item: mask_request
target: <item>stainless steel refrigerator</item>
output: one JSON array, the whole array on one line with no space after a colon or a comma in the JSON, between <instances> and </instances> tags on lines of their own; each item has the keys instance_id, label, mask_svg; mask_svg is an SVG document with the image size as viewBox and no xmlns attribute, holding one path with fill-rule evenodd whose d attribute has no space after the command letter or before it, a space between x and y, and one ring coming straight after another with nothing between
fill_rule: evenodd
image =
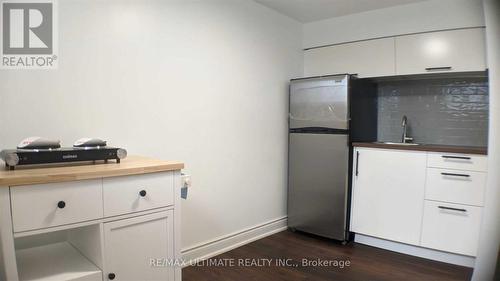
<instances>
[{"instance_id":1,"label":"stainless steel refrigerator","mask_svg":"<svg viewBox=\"0 0 500 281\"><path fill-rule=\"evenodd\" d=\"M288 224L290 228L330 238L345 241L347 237L349 158L350 151L349 138L350 131L349 124L349 93L350 75L339 75L316 78L296 79L291 81L290 88L289 137L288 203Z\"/></svg>"}]
</instances>

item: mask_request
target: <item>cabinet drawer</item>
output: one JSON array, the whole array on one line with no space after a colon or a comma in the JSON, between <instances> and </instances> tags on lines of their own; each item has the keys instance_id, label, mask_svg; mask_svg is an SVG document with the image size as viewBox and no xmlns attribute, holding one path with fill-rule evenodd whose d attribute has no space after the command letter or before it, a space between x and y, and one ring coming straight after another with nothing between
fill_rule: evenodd
<instances>
[{"instance_id":1,"label":"cabinet drawer","mask_svg":"<svg viewBox=\"0 0 500 281\"><path fill-rule=\"evenodd\" d=\"M86 221L100 218L103 216L102 201L102 183L100 179L96 180L80 181L68 183L42 184L37 185L10 187L13 223L14 232L18 232Z\"/></svg>"},{"instance_id":2,"label":"cabinet drawer","mask_svg":"<svg viewBox=\"0 0 500 281\"><path fill-rule=\"evenodd\" d=\"M476 207L425 200L421 246L444 251L471 256L476 255L482 211L482 207Z\"/></svg>"},{"instance_id":3,"label":"cabinet drawer","mask_svg":"<svg viewBox=\"0 0 500 281\"><path fill-rule=\"evenodd\" d=\"M128 176L113 178L105 178L103 182L104 216L112 216L168 206L174 204L173 174L169 172L167 173L156 173L140 175Z\"/></svg>"},{"instance_id":4,"label":"cabinet drawer","mask_svg":"<svg viewBox=\"0 0 500 281\"><path fill-rule=\"evenodd\" d=\"M462 154L442 153L428 153L428 159L427 166L430 167L449 169L465 170L474 171L478 171L487 172L487 157L480 155L466 155Z\"/></svg>"},{"instance_id":5,"label":"cabinet drawer","mask_svg":"<svg viewBox=\"0 0 500 281\"><path fill-rule=\"evenodd\" d=\"M482 172L463 171L455 170L450 170L434 168L428 168L427 170L425 198L432 200L471 205L482 206L484 201L484 191L486 183L486 173Z\"/></svg>"}]
</instances>

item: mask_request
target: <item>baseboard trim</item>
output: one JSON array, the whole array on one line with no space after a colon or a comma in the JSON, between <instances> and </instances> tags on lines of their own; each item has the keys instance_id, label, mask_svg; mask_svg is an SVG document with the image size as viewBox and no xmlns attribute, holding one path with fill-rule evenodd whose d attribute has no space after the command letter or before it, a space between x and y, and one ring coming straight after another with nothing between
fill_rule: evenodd
<instances>
[{"instance_id":1,"label":"baseboard trim","mask_svg":"<svg viewBox=\"0 0 500 281\"><path fill-rule=\"evenodd\" d=\"M358 243L367 245L392 251L424 258L437 261L473 268L474 267L475 259L474 257L444 252L397 242L387 240L364 235L360 234L355 234L355 242Z\"/></svg>"},{"instance_id":2,"label":"baseboard trim","mask_svg":"<svg viewBox=\"0 0 500 281\"><path fill-rule=\"evenodd\" d=\"M181 250L182 258L186 263L187 265L195 263L200 261L205 260L223 253L244 245L279 232L287 229L287 216L269 221L237 232L222 236L212 240Z\"/></svg>"}]
</instances>

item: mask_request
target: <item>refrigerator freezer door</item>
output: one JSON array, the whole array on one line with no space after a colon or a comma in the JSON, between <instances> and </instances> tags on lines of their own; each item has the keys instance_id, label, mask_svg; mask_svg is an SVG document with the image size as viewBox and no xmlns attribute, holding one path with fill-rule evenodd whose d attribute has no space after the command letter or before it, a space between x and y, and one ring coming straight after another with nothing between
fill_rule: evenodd
<instances>
[{"instance_id":1,"label":"refrigerator freezer door","mask_svg":"<svg viewBox=\"0 0 500 281\"><path fill-rule=\"evenodd\" d=\"M322 134L290 134L289 161L288 219L288 225L293 228L322 236L339 240L346 240L346 211L349 152L348 141L348 135Z\"/></svg>"},{"instance_id":2,"label":"refrigerator freezer door","mask_svg":"<svg viewBox=\"0 0 500 281\"><path fill-rule=\"evenodd\" d=\"M322 78L316 78L296 80L292 81L290 87L290 128L319 127L341 129L348 129L348 75L341 76L333 76Z\"/></svg>"}]
</instances>

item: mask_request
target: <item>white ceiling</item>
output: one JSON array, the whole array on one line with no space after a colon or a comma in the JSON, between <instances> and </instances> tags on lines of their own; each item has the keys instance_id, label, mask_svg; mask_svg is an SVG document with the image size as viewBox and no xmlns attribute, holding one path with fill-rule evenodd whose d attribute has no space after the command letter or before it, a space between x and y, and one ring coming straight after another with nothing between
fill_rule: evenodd
<instances>
[{"instance_id":1,"label":"white ceiling","mask_svg":"<svg viewBox=\"0 0 500 281\"><path fill-rule=\"evenodd\" d=\"M257 2L270 8L304 23L335 17L358 13L366 11L379 9L418 2L427 1L425 0L254 0Z\"/></svg>"}]
</instances>

